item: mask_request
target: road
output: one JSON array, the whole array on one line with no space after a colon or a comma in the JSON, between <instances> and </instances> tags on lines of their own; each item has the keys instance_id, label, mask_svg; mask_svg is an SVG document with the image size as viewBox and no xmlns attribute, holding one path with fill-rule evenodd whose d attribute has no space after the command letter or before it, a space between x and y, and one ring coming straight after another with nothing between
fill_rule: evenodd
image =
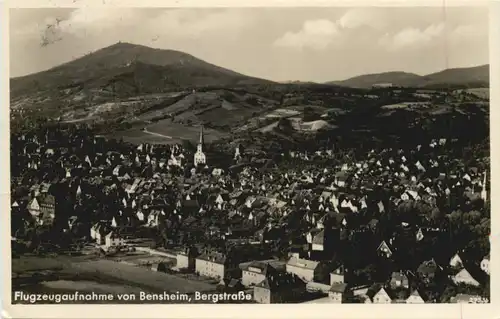
<instances>
[{"instance_id":1,"label":"road","mask_svg":"<svg viewBox=\"0 0 500 319\"><path fill-rule=\"evenodd\" d=\"M161 137L169 139L173 139L173 137L161 134L148 131L147 127L146 129L145 127L143 131L144 132L148 134Z\"/></svg>"}]
</instances>

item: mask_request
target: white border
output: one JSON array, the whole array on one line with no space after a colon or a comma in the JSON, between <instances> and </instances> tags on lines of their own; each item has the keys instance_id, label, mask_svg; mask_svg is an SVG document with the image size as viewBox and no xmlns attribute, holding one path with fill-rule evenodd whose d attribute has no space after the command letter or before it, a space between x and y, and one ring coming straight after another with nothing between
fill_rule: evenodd
<instances>
[{"instance_id":1,"label":"white border","mask_svg":"<svg viewBox=\"0 0 500 319\"><path fill-rule=\"evenodd\" d=\"M72 318L218 318L351 318L448 318L452 319L473 318L500 318L499 272L495 269L491 278L491 304L485 305L430 304L426 305L408 305L404 304L376 305L345 304L341 305L315 304L271 305L160 305L118 305L10 305L11 295L9 239L10 226L10 182L5 178L10 172L9 155L9 118L8 71L9 67L8 26L8 7L19 8L102 6L151 7L297 7L362 6L443 6L443 0L396 1L378 0L342 0L338 1L316 0L257 0L249 1L219 0L140 0L78 0L74 3L68 0L13 0L8 3L0 3L0 15L2 47L1 90L2 104L0 120L0 145L5 154L0 161L3 180L0 184L0 203L3 208L0 221L2 256L3 285L2 316L14 318L53 318L57 317ZM477 0L446 0L446 6L490 5L490 88L500 88L500 66L498 62L500 33L500 2ZM491 187L492 211L496 211L496 199L500 194L495 182L499 179L499 171L494 163L498 161L497 151L500 146L495 140L500 128L491 124ZM492 212L492 241L491 264L495 266L500 250L496 249L499 232L498 219ZM491 123L499 123L500 91L491 89Z\"/></svg>"}]
</instances>

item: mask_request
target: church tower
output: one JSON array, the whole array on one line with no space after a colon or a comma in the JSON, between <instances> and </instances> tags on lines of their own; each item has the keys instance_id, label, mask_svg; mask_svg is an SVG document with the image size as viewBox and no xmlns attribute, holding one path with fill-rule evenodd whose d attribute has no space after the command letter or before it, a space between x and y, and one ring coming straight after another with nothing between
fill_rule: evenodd
<instances>
[{"instance_id":1,"label":"church tower","mask_svg":"<svg viewBox=\"0 0 500 319\"><path fill-rule=\"evenodd\" d=\"M487 181L486 176L487 178L486 173L487 175L486 171L484 174L482 186L481 197L484 201L487 201L487 196L488 198L487 194L486 185Z\"/></svg>"},{"instance_id":2,"label":"church tower","mask_svg":"<svg viewBox=\"0 0 500 319\"><path fill-rule=\"evenodd\" d=\"M237 163L241 158L240 147L241 146L237 145L235 150L234 159Z\"/></svg>"},{"instance_id":3,"label":"church tower","mask_svg":"<svg viewBox=\"0 0 500 319\"><path fill-rule=\"evenodd\" d=\"M206 164L206 157L204 153L203 152L204 137L203 134L203 127L202 125L200 132L199 142L197 146L197 150L195 154L194 155L194 164L195 166L202 165Z\"/></svg>"}]
</instances>

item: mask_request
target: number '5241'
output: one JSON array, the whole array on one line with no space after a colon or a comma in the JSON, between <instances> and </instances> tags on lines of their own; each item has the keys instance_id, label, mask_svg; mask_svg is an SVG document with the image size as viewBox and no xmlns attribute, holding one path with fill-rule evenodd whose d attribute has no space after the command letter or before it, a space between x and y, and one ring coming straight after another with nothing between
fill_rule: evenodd
<instances>
[{"instance_id":1,"label":"number '5241'","mask_svg":"<svg viewBox=\"0 0 500 319\"><path fill-rule=\"evenodd\" d=\"M469 303L481 304L482 303L488 303L490 302L488 298L482 297L472 297L469 299Z\"/></svg>"}]
</instances>

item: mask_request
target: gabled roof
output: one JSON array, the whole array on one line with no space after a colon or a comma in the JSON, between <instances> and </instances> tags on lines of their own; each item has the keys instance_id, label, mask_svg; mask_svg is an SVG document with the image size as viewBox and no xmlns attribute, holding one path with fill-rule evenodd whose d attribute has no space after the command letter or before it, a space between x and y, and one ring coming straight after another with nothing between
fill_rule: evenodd
<instances>
[{"instance_id":1,"label":"gabled roof","mask_svg":"<svg viewBox=\"0 0 500 319\"><path fill-rule=\"evenodd\" d=\"M384 241L383 240L379 246L378 246L377 250L380 250L385 247L392 253L392 250L390 246L389 246L385 240Z\"/></svg>"},{"instance_id":2,"label":"gabled roof","mask_svg":"<svg viewBox=\"0 0 500 319\"><path fill-rule=\"evenodd\" d=\"M344 293L346 291L348 284L344 283L336 283L338 284L333 284L330 289L331 293L332 292Z\"/></svg>"},{"instance_id":3,"label":"gabled roof","mask_svg":"<svg viewBox=\"0 0 500 319\"><path fill-rule=\"evenodd\" d=\"M302 268L311 270L315 270L318 267L319 263L319 262L314 261L300 258L292 257L292 259L291 257L287 263L287 266L290 266Z\"/></svg>"},{"instance_id":4,"label":"gabled roof","mask_svg":"<svg viewBox=\"0 0 500 319\"><path fill-rule=\"evenodd\" d=\"M408 298L413 297L411 296L420 297L423 301L427 301L429 300L429 296L427 294L419 292L417 288L410 293L410 294Z\"/></svg>"},{"instance_id":5,"label":"gabled roof","mask_svg":"<svg viewBox=\"0 0 500 319\"><path fill-rule=\"evenodd\" d=\"M285 266L285 262L277 260L267 260L263 261L253 261L250 263L246 263L239 266L242 267L242 270L253 271L249 268L253 268L260 269L262 274L266 275L272 273L281 272L285 271L286 267Z\"/></svg>"},{"instance_id":6,"label":"gabled roof","mask_svg":"<svg viewBox=\"0 0 500 319\"><path fill-rule=\"evenodd\" d=\"M313 244L322 245L324 244L325 236L325 234L324 229L320 231L315 235L314 236L312 242Z\"/></svg>"},{"instance_id":7,"label":"gabled roof","mask_svg":"<svg viewBox=\"0 0 500 319\"><path fill-rule=\"evenodd\" d=\"M394 298L394 297L391 292L390 290L386 289L383 287L382 287L373 295L372 300L376 295L381 294L386 294L392 301Z\"/></svg>"},{"instance_id":8,"label":"gabled roof","mask_svg":"<svg viewBox=\"0 0 500 319\"><path fill-rule=\"evenodd\" d=\"M233 288L237 287L241 285L241 280L240 279L232 278L228 284L228 287Z\"/></svg>"},{"instance_id":9,"label":"gabled roof","mask_svg":"<svg viewBox=\"0 0 500 319\"><path fill-rule=\"evenodd\" d=\"M401 272L393 272L391 276L391 279L394 280L400 280L398 281L408 280L408 277L404 274Z\"/></svg>"},{"instance_id":10,"label":"gabled roof","mask_svg":"<svg viewBox=\"0 0 500 319\"><path fill-rule=\"evenodd\" d=\"M212 252L207 252L197 257L197 259L208 261L219 264L225 264L228 260L226 255L218 252L214 252L210 251Z\"/></svg>"},{"instance_id":11,"label":"gabled roof","mask_svg":"<svg viewBox=\"0 0 500 319\"><path fill-rule=\"evenodd\" d=\"M277 273L279 274L268 275L263 281L256 285L256 287L264 288L275 292L280 291L287 290L295 288L302 287L305 289L305 283L299 279L295 276L287 273Z\"/></svg>"}]
</instances>

